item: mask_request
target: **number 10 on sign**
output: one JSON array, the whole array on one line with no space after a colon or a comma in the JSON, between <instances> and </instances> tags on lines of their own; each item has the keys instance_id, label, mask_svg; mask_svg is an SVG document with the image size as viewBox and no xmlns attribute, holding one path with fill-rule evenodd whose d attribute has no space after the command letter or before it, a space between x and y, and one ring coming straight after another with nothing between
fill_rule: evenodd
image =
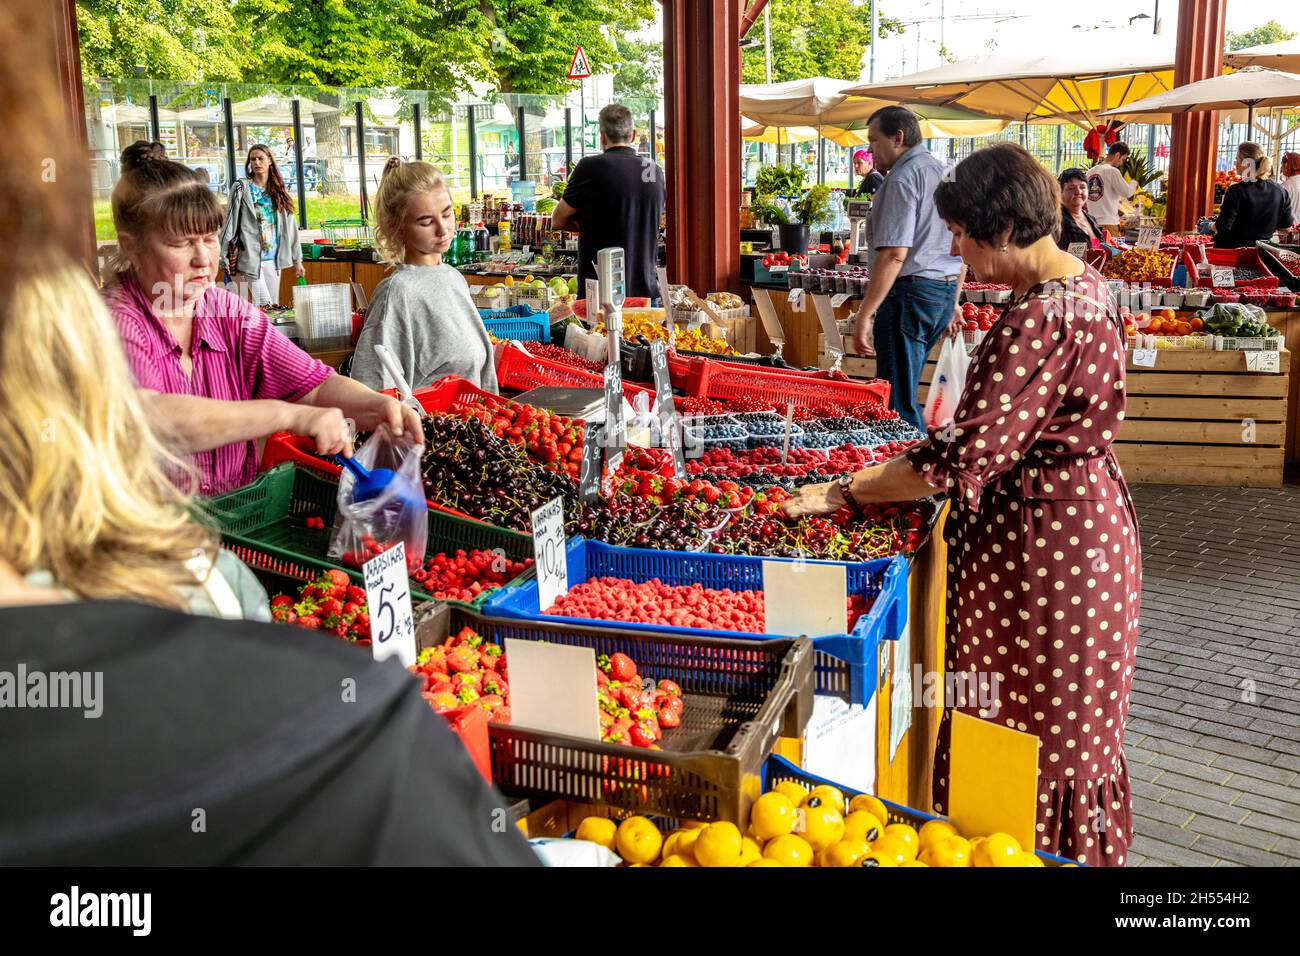
<instances>
[{"instance_id":1,"label":"number 10 on sign","mask_svg":"<svg viewBox=\"0 0 1300 956\"><path fill-rule=\"evenodd\" d=\"M566 594L568 589L566 544L563 499L558 497L531 512L531 524L534 541L535 561L539 592L539 610L544 611Z\"/></svg>"}]
</instances>

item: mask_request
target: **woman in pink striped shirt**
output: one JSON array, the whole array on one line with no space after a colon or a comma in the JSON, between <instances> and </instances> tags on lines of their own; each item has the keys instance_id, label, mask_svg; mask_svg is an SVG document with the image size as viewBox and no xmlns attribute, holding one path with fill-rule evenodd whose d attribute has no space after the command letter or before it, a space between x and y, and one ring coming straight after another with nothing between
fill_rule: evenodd
<instances>
[{"instance_id":1,"label":"woman in pink striped shirt","mask_svg":"<svg viewBox=\"0 0 1300 956\"><path fill-rule=\"evenodd\" d=\"M108 304L118 324L123 346L139 387L148 391L155 422L181 453L188 454L201 476L200 495L216 495L251 482L257 471L256 441L281 430L312 436L321 454L349 454L347 418L360 430L372 430L385 421L398 436L408 430L418 437L421 431L418 415L410 408L335 372L297 347L272 326L260 310L215 284L219 261L218 234L224 217L213 194L182 164L145 155L127 162L111 199L123 266L105 290Z\"/></svg>"}]
</instances>

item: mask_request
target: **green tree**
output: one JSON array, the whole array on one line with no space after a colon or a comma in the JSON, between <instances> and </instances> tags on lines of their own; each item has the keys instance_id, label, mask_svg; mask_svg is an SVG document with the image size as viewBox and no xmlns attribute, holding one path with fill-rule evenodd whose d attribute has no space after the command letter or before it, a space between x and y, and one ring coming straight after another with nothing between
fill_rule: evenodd
<instances>
[{"instance_id":1,"label":"green tree","mask_svg":"<svg viewBox=\"0 0 1300 956\"><path fill-rule=\"evenodd\" d=\"M663 74L663 50L661 42L636 40L629 36L630 31L620 30L616 37L615 44L619 62L613 85L615 94L624 97L651 99L659 99L662 90L661 82Z\"/></svg>"},{"instance_id":2,"label":"green tree","mask_svg":"<svg viewBox=\"0 0 1300 956\"><path fill-rule=\"evenodd\" d=\"M861 75L863 57L870 45L870 3L860 3L853 0L769 0L772 44L772 81L777 82L821 76L854 81ZM742 52L742 83L761 83L765 81L764 51L761 44ZM897 21L881 16L878 22L881 37L900 32L903 26ZM750 32L750 36L762 37L761 21Z\"/></svg>"},{"instance_id":3,"label":"green tree","mask_svg":"<svg viewBox=\"0 0 1300 956\"><path fill-rule=\"evenodd\" d=\"M248 34L226 0L77 0L77 14L83 74L88 77L123 78L139 73L145 77L183 81L204 79L217 80L238 78L249 63Z\"/></svg>"},{"instance_id":4,"label":"green tree","mask_svg":"<svg viewBox=\"0 0 1300 956\"><path fill-rule=\"evenodd\" d=\"M1296 34L1287 30L1275 20L1271 20L1250 30L1238 33L1229 31L1227 35L1228 50L1232 51L1293 39Z\"/></svg>"}]
</instances>

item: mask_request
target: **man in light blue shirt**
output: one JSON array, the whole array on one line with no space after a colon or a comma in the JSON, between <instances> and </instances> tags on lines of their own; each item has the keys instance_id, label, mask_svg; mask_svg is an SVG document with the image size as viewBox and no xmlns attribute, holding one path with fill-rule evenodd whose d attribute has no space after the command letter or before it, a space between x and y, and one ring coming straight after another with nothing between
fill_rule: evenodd
<instances>
[{"instance_id":1,"label":"man in light blue shirt","mask_svg":"<svg viewBox=\"0 0 1300 956\"><path fill-rule=\"evenodd\" d=\"M869 120L868 135L877 168L888 174L877 190L870 213L870 245L873 257L869 284L858 312L853 344L858 354L877 356L877 375L891 384L891 405L902 418L925 431L916 391L927 356L954 319L958 294L965 268L960 258L952 255L952 235L934 207L933 194L944 173L943 164L920 145L922 137L918 117L903 106L888 106L876 112Z\"/></svg>"}]
</instances>

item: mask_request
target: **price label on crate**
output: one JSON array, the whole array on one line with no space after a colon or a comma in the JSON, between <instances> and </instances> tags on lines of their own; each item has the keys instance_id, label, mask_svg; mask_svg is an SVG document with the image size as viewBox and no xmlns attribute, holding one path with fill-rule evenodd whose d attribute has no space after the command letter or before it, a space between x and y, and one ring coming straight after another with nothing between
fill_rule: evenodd
<instances>
[{"instance_id":1,"label":"price label on crate","mask_svg":"<svg viewBox=\"0 0 1300 956\"><path fill-rule=\"evenodd\" d=\"M803 312L805 309L805 290L801 289L790 289L787 295L787 300L792 311L797 312Z\"/></svg>"},{"instance_id":2,"label":"price label on crate","mask_svg":"<svg viewBox=\"0 0 1300 956\"><path fill-rule=\"evenodd\" d=\"M1133 350L1132 355L1132 361L1134 366L1152 368L1156 367L1157 355L1157 349L1153 348L1138 348Z\"/></svg>"},{"instance_id":3,"label":"price label on crate","mask_svg":"<svg viewBox=\"0 0 1300 956\"><path fill-rule=\"evenodd\" d=\"M588 327L594 329L599 322L600 311L599 296L599 285L596 279L587 279L585 283L586 303L586 323Z\"/></svg>"},{"instance_id":4,"label":"price label on crate","mask_svg":"<svg viewBox=\"0 0 1300 956\"><path fill-rule=\"evenodd\" d=\"M781 465L786 465L788 461L788 456L792 433L792 429L795 407L793 401L787 403L784 426L784 433L781 460Z\"/></svg>"},{"instance_id":5,"label":"price label on crate","mask_svg":"<svg viewBox=\"0 0 1300 956\"><path fill-rule=\"evenodd\" d=\"M599 424L587 423L585 427L579 484L579 496L582 501L590 502L599 496L603 455L603 443L602 428Z\"/></svg>"},{"instance_id":6,"label":"price label on crate","mask_svg":"<svg viewBox=\"0 0 1300 956\"><path fill-rule=\"evenodd\" d=\"M1252 372L1269 373L1280 373L1280 353L1275 351L1248 351L1243 353L1245 357L1247 370Z\"/></svg>"},{"instance_id":7,"label":"price label on crate","mask_svg":"<svg viewBox=\"0 0 1300 956\"><path fill-rule=\"evenodd\" d=\"M624 401L621 378L621 368L617 362L606 363L604 375L605 421L606 447L625 448L626 438L624 411Z\"/></svg>"},{"instance_id":8,"label":"price label on crate","mask_svg":"<svg viewBox=\"0 0 1300 956\"><path fill-rule=\"evenodd\" d=\"M664 446L670 450L673 456L675 477L682 479L686 477L685 460L680 431L680 422L677 415L666 355L666 347L662 341L651 342L650 350L652 370L656 392L656 407Z\"/></svg>"},{"instance_id":9,"label":"price label on crate","mask_svg":"<svg viewBox=\"0 0 1300 956\"><path fill-rule=\"evenodd\" d=\"M1225 267L1211 266L1211 277L1212 285L1216 288L1232 288L1235 284L1234 268L1230 267Z\"/></svg>"},{"instance_id":10,"label":"price label on crate","mask_svg":"<svg viewBox=\"0 0 1300 956\"><path fill-rule=\"evenodd\" d=\"M1136 248L1145 250L1158 249L1163 232L1160 226L1144 226L1139 228L1136 244Z\"/></svg>"},{"instance_id":11,"label":"price label on crate","mask_svg":"<svg viewBox=\"0 0 1300 956\"><path fill-rule=\"evenodd\" d=\"M543 610L549 608L568 592L567 561L563 498L557 497L531 512L531 523L534 545L534 553L539 593L539 608Z\"/></svg>"},{"instance_id":12,"label":"price label on crate","mask_svg":"<svg viewBox=\"0 0 1300 956\"><path fill-rule=\"evenodd\" d=\"M775 345L781 345L785 341L783 329L776 315L769 290L760 288L754 288L754 300L760 320L769 339Z\"/></svg>"},{"instance_id":13,"label":"price label on crate","mask_svg":"<svg viewBox=\"0 0 1300 956\"><path fill-rule=\"evenodd\" d=\"M412 666L416 660L416 644L404 542L398 542L395 546L368 560L362 568L371 623L372 641L372 654L375 661L381 661L394 656L398 657L403 666Z\"/></svg>"},{"instance_id":14,"label":"price label on crate","mask_svg":"<svg viewBox=\"0 0 1300 956\"><path fill-rule=\"evenodd\" d=\"M1077 258L1082 259L1088 250L1089 246L1087 242L1076 242L1068 244L1067 253Z\"/></svg>"},{"instance_id":15,"label":"price label on crate","mask_svg":"<svg viewBox=\"0 0 1300 956\"><path fill-rule=\"evenodd\" d=\"M844 305L852 296L848 293L837 293L830 298L830 304L833 309L837 309Z\"/></svg>"},{"instance_id":16,"label":"price label on crate","mask_svg":"<svg viewBox=\"0 0 1300 956\"><path fill-rule=\"evenodd\" d=\"M824 334L826 351L841 356L843 352L843 337L840 332L829 298L824 295L813 295L814 307Z\"/></svg>"}]
</instances>

